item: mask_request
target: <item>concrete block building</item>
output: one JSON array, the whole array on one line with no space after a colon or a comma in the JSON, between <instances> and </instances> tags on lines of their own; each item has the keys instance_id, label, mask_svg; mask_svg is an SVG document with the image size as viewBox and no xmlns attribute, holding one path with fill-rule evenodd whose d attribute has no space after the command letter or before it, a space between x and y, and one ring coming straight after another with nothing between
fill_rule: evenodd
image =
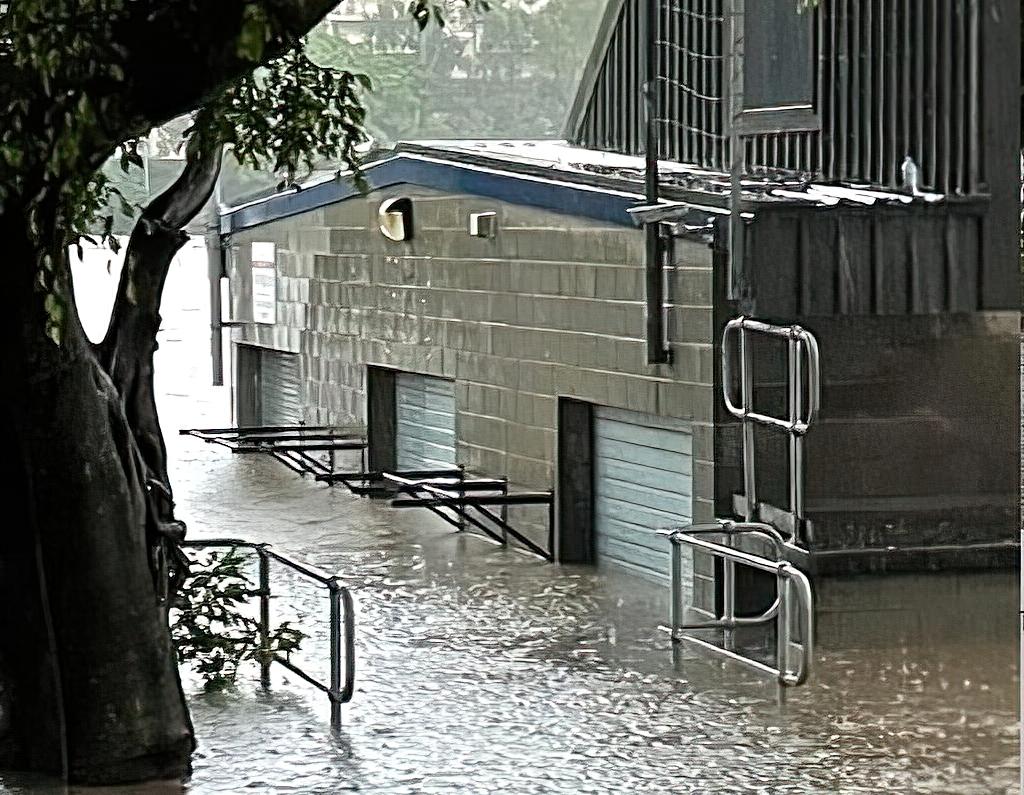
<instances>
[{"instance_id":1,"label":"concrete block building","mask_svg":"<svg viewBox=\"0 0 1024 795\"><path fill-rule=\"evenodd\" d=\"M793 19L792 3L767 3L741 15L747 49L736 47L722 3L710 2L694 24L678 25L687 3L663 3L655 13L632 0L612 0L563 141L450 141L401 144L366 163L364 195L345 174L224 211L220 239L231 296L236 424L365 424L372 469L411 469L462 464L474 472L557 493L556 555L562 562L611 563L654 578L667 572L668 549L652 530L733 515L744 488L739 427L722 403L722 329L739 314L807 328L821 348L822 412L806 439L806 515L788 515L785 441L758 433L759 515L776 524L801 524L801 567L818 574L1011 566L1017 555L1019 291L1016 222L1016 125L992 76L1019 63L1018 8L1009 3L944 2L937 21L870 16L871 0L823 7ZM784 346L758 346L753 398L758 410L785 413ZM642 81L655 86L653 112L643 113ZM852 65L853 37L869 36L862 56ZM743 66L746 83L725 70L730 57ZM700 47L707 49L697 71L684 62Z\"/></svg>"}]
</instances>

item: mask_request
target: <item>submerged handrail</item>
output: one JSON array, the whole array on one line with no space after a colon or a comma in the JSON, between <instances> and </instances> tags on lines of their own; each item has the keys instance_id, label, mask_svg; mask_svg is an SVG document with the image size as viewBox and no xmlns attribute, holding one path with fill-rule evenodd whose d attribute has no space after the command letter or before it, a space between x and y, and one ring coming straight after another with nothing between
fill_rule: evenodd
<instances>
[{"instance_id":1,"label":"submerged handrail","mask_svg":"<svg viewBox=\"0 0 1024 795\"><path fill-rule=\"evenodd\" d=\"M781 535L768 524L724 521L717 523L700 524L674 530L658 531L671 541L671 632L673 641L685 640L776 677L782 686L793 687L805 683L810 673L814 642L813 615L813 593L807 576L786 560L775 560L699 537L711 534L725 535L730 541L741 534L756 536L771 542L779 557L787 546ZM738 563L776 576L777 596L772 606L758 616L738 617L734 615L735 595L733 591L736 582L730 576L725 584L723 617L701 622L687 622L682 585L682 546L688 546L723 560L727 571ZM777 627L775 667L688 634L695 630L721 629L727 633L738 627L764 625L774 620ZM793 604L801 632L800 644L792 642L791 608ZM801 650L795 664L791 664L791 649L795 644Z\"/></svg>"},{"instance_id":2,"label":"submerged handrail","mask_svg":"<svg viewBox=\"0 0 1024 795\"><path fill-rule=\"evenodd\" d=\"M194 549L237 548L253 550L258 555L260 611L259 627L261 650L260 662L262 687L269 688L271 663L277 662L326 694L331 702L331 727L338 730L341 725L341 705L350 702L354 694L356 665L355 656L355 615L354 602L350 590L341 584L338 578L313 565L302 562L274 549L269 544L236 539L214 538L185 541L181 546ZM301 669L290 660L277 654L268 654L270 642L270 606L271 592L270 563L271 559L313 581L328 588L329 596L329 630L330 682L325 684Z\"/></svg>"}]
</instances>

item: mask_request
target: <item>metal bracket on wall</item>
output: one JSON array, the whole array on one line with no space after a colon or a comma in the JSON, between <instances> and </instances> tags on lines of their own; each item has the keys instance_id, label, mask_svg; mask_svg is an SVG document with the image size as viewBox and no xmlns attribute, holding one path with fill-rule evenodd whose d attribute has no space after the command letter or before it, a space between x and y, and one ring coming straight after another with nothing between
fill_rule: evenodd
<instances>
[{"instance_id":1,"label":"metal bracket on wall","mask_svg":"<svg viewBox=\"0 0 1024 795\"><path fill-rule=\"evenodd\" d=\"M554 560L555 499L553 491L529 492L510 492L508 478L467 478L465 468L461 465L454 468L412 471L376 471L357 473L318 474L315 479L329 484L340 483L356 495L374 498L390 498L393 508L425 508L459 530L470 528L503 546L508 546L510 538L528 551L550 562ZM544 506L547 513L547 529L546 548L528 537L511 523L507 509L515 506Z\"/></svg>"},{"instance_id":2,"label":"metal bracket on wall","mask_svg":"<svg viewBox=\"0 0 1024 795\"><path fill-rule=\"evenodd\" d=\"M391 473L383 473L383 478L398 491L408 496L391 501L396 508L425 507L460 530L471 526L502 546L507 546L510 538L530 552L549 562L554 561L555 494L550 491L509 493L507 479L466 479L463 471L461 479L441 478L428 478L414 479ZM510 524L507 512L508 506L544 505L547 510L547 548L542 547ZM496 514L491 508L500 508Z\"/></svg>"}]
</instances>

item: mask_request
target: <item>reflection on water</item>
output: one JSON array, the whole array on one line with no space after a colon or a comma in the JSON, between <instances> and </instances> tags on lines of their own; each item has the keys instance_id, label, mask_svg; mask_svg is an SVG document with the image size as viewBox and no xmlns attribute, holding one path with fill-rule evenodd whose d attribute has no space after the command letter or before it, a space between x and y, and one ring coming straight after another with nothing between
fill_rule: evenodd
<instances>
[{"instance_id":1,"label":"reflection on water","mask_svg":"<svg viewBox=\"0 0 1024 795\"><path fill-rule=\"evenodd\" d=\"M1014 791L1018 777L1015 582L1013 573L887 577L828 581L818 585L818 653L809 685L784 694L758 675L686 648L676 666L668 636L657 628L667 617L667 589L614 571L554 566L461 534L420 512L399 511L300 479L267 459L239 456L177 436L169 438L179 505L195 536L238 536L267 542L342 576L358 597L358 690L339 736L330 735L326 698L278 667L271 693L261 693L252 670L234 694L202 695L193 683L191 701L200 746L188 792L403 793L927 792L990 793ZM205 389L205 331L195 315L169 313L160 365L165 428L225 423L226 391ZM327 667L324 592L297 583L273 604L274 619L299 618L311 633L297 659L321 676ZM196 293L183 288L177 295L185 310ZM37 783L21 791L46 791Z\"/></svg>"},{"instance_id":2,"label":"reflection on water","mask_svg":"<svg viewBox=\"0 0 1024 795\"><path fill-rule=\"evenodd\" d=\"M377 792L684 792L688 791L857 792L998 792L1012 789L1017 777L1013 576L1005 575L911 577L833 581L820 586L818 670L808 685L779 699L777 688L756 675L693 652L674 670L668 637L657 629L667 613L665 590L615 573L547 565L457 534L427 518L396 511L292 478L270 462L208 459L209 470L233 481L214 527L276 543L341 574L359 596L360 687L340 739L329 739L326 705L298 684L264 699L248 688L234 701L199 699L193 704L205 755L196 762L195 791L233 791L243 782L277 791L332 792L346 786ZM322 614L326 606L311 593L275 604L276 615ZM308 641L303 655L314 669L326 659L323 632Z\"/></svg>"}]
</instances>

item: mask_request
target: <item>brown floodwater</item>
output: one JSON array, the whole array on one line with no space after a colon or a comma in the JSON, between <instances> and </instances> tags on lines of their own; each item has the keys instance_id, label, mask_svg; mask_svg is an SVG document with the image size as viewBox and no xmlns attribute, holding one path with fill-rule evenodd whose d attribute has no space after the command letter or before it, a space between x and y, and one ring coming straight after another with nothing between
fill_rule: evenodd
<instances>
[{"instance_id":1,"label":"brown floodwater","mask_svg":"<svg viewBox=\"0 0 1024 795\"><path fill-rule=\"evenodd\" d=\"M337 735L329 730L326 698L278 666L270 692L260 691L254 670L247 669L234 692L207 695L189 678L190 702L200 744L188 793L464 793L879 793L1016 793L1019 774L1017 572L845 578L816 582L818 643L810 682L785 693L762 675L689 647L674 649L666 633L668 588L618 571L553 565L454 530L422 511L401 511L302 479L263 457L238 456L190 438L169 437L179 508L194 537L231 536L266 542L340 576L357 598L358 689ZM227 420L228 391L208 388L205 311L195 284L205 266L195 255L184 258L169 283L170 298L159 363L165 428L222 424ZM327 675L326 601L320 591L276 572L274 618L296 620L309 635L295 659L318 675ZM52 783L0 774L0 791L63 792Z\"/></svg>"}]
</instances>

